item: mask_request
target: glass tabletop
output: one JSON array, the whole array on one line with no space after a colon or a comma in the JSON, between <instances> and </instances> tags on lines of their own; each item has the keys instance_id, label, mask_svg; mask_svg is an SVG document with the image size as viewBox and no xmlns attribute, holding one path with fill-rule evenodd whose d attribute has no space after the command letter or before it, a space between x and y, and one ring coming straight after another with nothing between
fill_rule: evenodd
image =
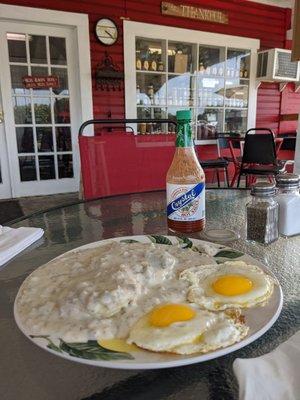
<instances>
[{"instance_id":1,"label":"glass tabletop","mask_svg":"<svg viewBox=\"0 0 300 400\"><path fill-rule=\"evenodd\" d=\"M278 320L270 330L255 342L240 350L223 357L203 363L163 370L139 371L112 370L78 364L55 356L39 348L29 341L18 329L13 319L13 303L19 287L28 274L40 265L69 250L87 243L107 238L128 235L153 234L168 234L165 212L165 192L154 192L119 196L80 203L37 214L12 225L13 227L26 226L42 227L45 231L45 237L25 251L0 270L0 346L1 350L0 367L0 388L5 400L14 400L18 398L26 400L124 399L214 399L238 399L238 387L232 371L232 363L235 358L256 357L272 350L294 333L299 327L299 298L300 236L287 239L283 238L268 246L250 243L245 240L245 205L249 200L249 192L245 190L213 190L207 190L207 227L211 229L224 228L232 229L240 234L241 239L228 245L249 254L262 262L272 270L281 283L284 296L283 310ZM202 238L200 234L189 235Z\"/></svg>"}]
</instances>

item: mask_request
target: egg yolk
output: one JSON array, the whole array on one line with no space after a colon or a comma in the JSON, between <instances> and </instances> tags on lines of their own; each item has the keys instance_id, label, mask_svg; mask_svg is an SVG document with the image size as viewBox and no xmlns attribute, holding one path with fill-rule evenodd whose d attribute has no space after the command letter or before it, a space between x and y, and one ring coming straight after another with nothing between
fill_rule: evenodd
<instances>
[{"instance_id":1,"label":"egg yolk","mask_svg":"<svg viewBox=\"0 0 300 400\"><path fill-rule=\"evenodd\" d=\"M150 324L156 327L166 327L173 323L177 322L186 321L192 319L196 314L195 310L190 307L186 305L180 304L165 304L167 305L160 306L154 309L149 315L149 320Z\"/></svg>"},{"instance_id":2,"label":"egg yolk","mask_svg":"<svg viewBox=\"0 0 300 400\"><path fill-rule=\"evenodd\" d=\"M247 293L252 289L253 284L251 280L241 275L225 275L218 278L212 285L213 290L217 293L221 295L228 296L234 296Z\"/></svg>"}]
</instances>

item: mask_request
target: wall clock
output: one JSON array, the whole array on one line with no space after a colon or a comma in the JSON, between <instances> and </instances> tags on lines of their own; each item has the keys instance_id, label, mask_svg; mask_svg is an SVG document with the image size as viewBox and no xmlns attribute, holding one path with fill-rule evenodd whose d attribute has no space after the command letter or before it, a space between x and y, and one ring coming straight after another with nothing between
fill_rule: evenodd
<instances>
[{"instance_id":1,"label":"wall clock","mask_svg":"<svg viewBox=\"0 0 300 400\"><path fill-rule=\"evenodd\" d=\"M117 41L118 37L118 30L116 24L111 20L106 18L102 18L97 22L95 30L96 34L97 37L100 42L105 45L112 45Z\"/></svg>"}]
</instances>

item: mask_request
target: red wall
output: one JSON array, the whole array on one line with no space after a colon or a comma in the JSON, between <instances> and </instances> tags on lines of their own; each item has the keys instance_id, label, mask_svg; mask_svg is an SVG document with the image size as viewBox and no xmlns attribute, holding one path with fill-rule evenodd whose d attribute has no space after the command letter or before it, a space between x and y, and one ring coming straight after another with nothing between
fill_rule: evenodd
<instances>
[{"instance_id":1,"label":"red wall","mask_svg":"<svg viewBox=\"0 0 300 400\"><path fill-rule=\"evenodd\" d=\"M287 45L285 39L290 20L290 10L247 1L233 0L210 0L191 0L181 1L171 0L175 2L214 8L229 12L229 25L210 23L161 15L160 8L161 0L72 0L57 1L53 0L0 0L3 3L68 11L73 12L80 12L89 14L90 26L91 52L92 67L93 73L96 66L101 60L106 49L123 70L123 54L122 17L135 21L159 24L220 33L260 39L262 49L276 47L283 48ZM263 84L258 91L257 126L267 126L278 132L280 125L280 114L286 113L286 103L294 102L295 108L299 112L300 100L300 93L295 94L290 93L283 102L277 84ZM93 100L95 117L107 117L107 113L111 111L112 117L116 118L124 116L124 92L106 92L96 91L93 81ZM100 44L94 34L94 27L97 20L103 16L112 18L117 24L120 34L118 42L109 48ZM292 121L281 125L282 130L294 130L297 123Z\"/></svg>"}]
</instances>

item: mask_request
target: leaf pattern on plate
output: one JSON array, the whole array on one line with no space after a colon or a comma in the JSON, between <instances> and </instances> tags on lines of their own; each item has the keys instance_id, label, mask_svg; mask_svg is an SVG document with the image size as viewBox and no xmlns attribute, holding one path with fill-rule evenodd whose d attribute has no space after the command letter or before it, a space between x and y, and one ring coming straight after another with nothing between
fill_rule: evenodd
<instances>
[{"instance_id":1,"label":"leaf pattern on plate","mask_svg":"<svg viewBox=\"0 0 300 400\"><path fill-rule=\"evenodd\" d=\"M60 343L59 347L65 352L67 352L70 356L93 360L104 360L108 361L110 360L131 359L135 358L130 354L125 352L121 352L110 350L100 346L96 340L90 340L84 343L68 343L60 339Z\"/></svg>"},{"instance_id":2,"label":"leaf pattern on plate","mask_svg":"<svg viewBox=\"0 0 300 400\"><path fill-rule=\"evenodd\" d=\"M238 258L244 255L244 253L234 250L230 249L224 250L222 250L215 254L214 257L224 258L233 259Z\"/></svg>"},{"instance_id":3,"label":"leaf pattern on plate","mask_svg":"<svg viewBox=\"0 0 300 400\"><path fill-rule=\"evenodd\" d=\"M182 246L182 248L191 248L193 247L193 243L189 238L182 236L184 237L180 237L178 236L176 237L179 242ZM195 251L197 251L196 249Z\"/></svg>"},{"instance_id":4,"label":"leaf pattern on plate","mask_svg":"<svg viewBox=\"0 0 300 400\"><path fill-rule=\"evenodd\" d=\"M61 353L65 352L69 354L70 356L92 360L104 360L108 361L113 360L118 360L125 359L130 360L135 359L130 353L114 351L100 346L96 340L91 340L84 342L69 343L59 338L59 346L55 345L48 335L30 335L31 338L40 338L45 339L48 343L47 348Z\"/></svg>"},{"instance_id":5,"label":"leaf pattern on plate","mask_svg":"<svg viewBox=\"0 0 300 400\"><path fill-rule=\"evenodd\" d=\"M172 243L170 239L165 236L161 235L148 235L148 237L153 243L169 245L172 245Z\"/></svg>"},{"instance_id":6,"label":"leaf pattern on plate","mask_svg":"<svg viewBox=\"0 0 300 400\"><path fill-rule=\"evenodd\" d=\"M130 239L124 239L119 241L122 243L139 243L139 241L138 240Z\"/></svg>"}]
</instances>

